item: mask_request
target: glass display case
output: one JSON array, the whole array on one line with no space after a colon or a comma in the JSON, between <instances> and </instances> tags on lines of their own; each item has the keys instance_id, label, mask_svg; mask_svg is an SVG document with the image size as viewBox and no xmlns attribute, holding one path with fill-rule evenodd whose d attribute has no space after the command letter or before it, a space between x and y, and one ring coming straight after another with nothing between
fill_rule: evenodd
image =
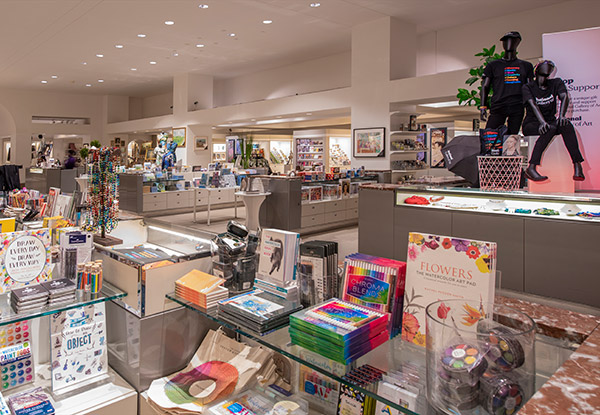
<instances>
[{"instance_id":1,"label":"glass display case","mask_svg":"<svg viewBox=\"0 0 600 415\"><path fill-rule=\"evenodd\" d=\"M592 223L600 223L600 196L584 194L535 194L524 191L502 192L487 192L477 189L455 188L418 187L403 187L396 190L395 206L406 205L413 205L429 209L458 210L501 215L507 215L521 217L543 217L551 219L577 221Z\"/></svg>"},{"instance_id":2,"label":"glass display case","mask_svg":"<svg viewBox=\"0 0 600 415\"><path fill-rule=\"evenodd\" d=\"M336 392L345 387L349 387L366 398L370 398L392 409L408 414L431 414L436 412L427 404L426 387L416 397L416 405L409 410L399 395L393 396L386 394L383 380L377 381L368 386L360 386L353 382L347 375L358 368L369 365L386 373L397 372L410 373L426 384L426 349L401 340L399 336L389 341L348 365L343 365L296 345L292 344L287 326L262 336L228 320L221 319L216 311L208 312L170 292L167 298L236 333L282 355L319 374L324 375L332 380L329 392ZM535 390L537 391L542 385L562 364L569 357L573 350L570 344L557 341L551 338L538 334L536 337L538 346L544 352L536 354ZM488 413L482 410L481 414Z\"/></svg>"}]
</instances>

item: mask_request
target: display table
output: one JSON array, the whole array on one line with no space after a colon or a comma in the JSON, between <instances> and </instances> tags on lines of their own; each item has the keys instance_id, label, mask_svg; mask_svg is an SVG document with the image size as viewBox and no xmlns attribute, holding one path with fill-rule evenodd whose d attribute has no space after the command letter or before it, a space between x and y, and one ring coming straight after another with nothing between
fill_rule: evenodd
<instances>
[{"instance_id":1,"label":"display table","mask_svg":"<svg viewBox=\"0 0 600 415\"><path fill-rule=\"evenodd\" d=\"M77 184L75 180L83 171L83 167L71 169L51 168L43 168L31 167L26 169L26 187L32 189L40 191L41 193L48 194L50 187L60 188L62 193L73 193L77 188Z\"/></svg>"},{"instance_id":2,"label":"display table","mask_svg":"<svg viewBox=\"0 0 600 415\"><path fill-rule=\"evenodd\" d=\"M409 232L419 232L496 242L498 246L497 270L502 272L501 287L508 289L600 307L600 281L598 274L597 244L600 239L600 220L574 215L578 212L600 212L600 197L589 195L536 194L521 191L511 192L484 192L477 189L435 188L415 188L372 185L361 188L359 202L359 252L406 261ZM429 201L427 205L411 205L404 202L409 196L421 196ZM546 215L536 214L536 209L553 209L557 215Z\"/></svg>"},{"instance_id":3,"label":"display table","mask_svg":"<svg viewBox=\"0 0 600 415\"><path fill-rule=\"evenodd\" d=\"M230 188L194 188L193 215L193 221L197 222L196 216L197 208L206 198L207 210L207 225L210 225L211 201L222 204L224 199L230 199L230 194L233 193L234 213L234 218L237 218L237 197L238 193L236 191L240 187L234 187Z\"/></svg>"},{"instance_id":4,"label":"display table","mask_svg":"<svg viewBox=\"0 0 600 415\"><path fill-rule=\"evenodd\" d=\"M236 192L234 196L241 196L244 203L246 212L246 227L250 230L258 230L260 227L260 223L259 216L260 208L265 199L272 193L268 192L256 193L242 192Z\"/></svg>"},{"instance_id":5,"label":"display table","mask_svg":"<svg viewBox=\"0 0 600 415\"><path fill-rule=\"evenodd\" d=\"M544 406L540 402L548 392L554 400L559 401L554 409L562 409L552 413L585 413L576 411L568 412L569 408L585 407L585 403L579 400L590 396L590 389L579 389L572 394L568 394L564 402L560 400L562 395L555 397L552 393L553 387L542 386L547 381L555 383L561 380L560 373L567 368L576 365L580 354L572 352L582 343L582 353L591 351L592 359L600 353L600 346L596 343L588 344L587 340L597 335L598 320L596 317L500 296L496 296L496 303L508 305L530 315L537 324L535 378L535 392L531 404L527 404L519 413L535 414L537 406ZM385 371L403 371L408 366L418 369L420 373L425 373L426 361L425 349L401 340L399 336L366 354L350 365L339 364L291 343L287 326L261 336L248 329L221 318L216 311L207 313L199 307L171 293L167 298L236 333L244 341L255 342L311 369L327 376L344 385L350 386L355 390L382 402L401 413L418 414L434 413L426 405L424 396L418 398L421 403L417 412L408 411L397 401L393 402L379 394L378 388L363 388L344 376L348 372L359 366L367 364ZM591 378L585 383L592 383L597 389L599 378ZM570 327L579 327L574 333ZM569 382L563 387L568 388ZM580 323L574 325L575 320Z\"/></svg>"}]
</instances>

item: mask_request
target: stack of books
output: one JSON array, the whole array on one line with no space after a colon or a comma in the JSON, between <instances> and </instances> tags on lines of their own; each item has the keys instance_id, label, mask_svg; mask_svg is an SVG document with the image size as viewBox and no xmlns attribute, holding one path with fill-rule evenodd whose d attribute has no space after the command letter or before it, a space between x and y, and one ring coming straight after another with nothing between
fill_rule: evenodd
<instances>
[{"instance_id":1,"label":"stack of books","mask_svg":"<svg viewBox=\"0 0 600 415\"><path fill-rule=\"evenodd\" d=\"M383 313L390 313L390 320L388 329L392 338L401 333L402 327L403 303L406 275L406 263L400 261L357 253L346 256L345 267L342 289L342 300Z\"/></svg>"},{"instance_id":2,"label":"stack of books","mask_svg":"<svg viewBox=\"0 0 600 415\"><path fill-rule=\"evenodd\" d=\"M339 285L338 278L338 244L334 242L316 240L305 242L300 245L300 285L301 289L300 296L302 304L306 306L311 306L324 301L338 296Z\"/></svg>"},{"instance_id":3,"label":"stack of books","mask_svg":"<svg viewBox=\"0 0 600 415\"><path fill-rule=\"evenodd\" d=\"M188 273L176 281L175 286L175 291L176 295L208 311L212 311L217 307L218 301L228 298L229 291L222 286L225 281L224 279L208 274L198 270L193 270Z\"/></svg>"},{"instance_id":4,"label":"stack of books","mask_svg":"<svg viewBox=\"0 0 600 415\"><path fill-rule=\"evenodd\" d=\"M224 300L220 301L218 307L219 317L231 322L235 325L248 329L262 335L275 330L288 324L290 314L294 313L302 308L298 300L290 301L258 289Z\"/></svg>"},{"instance_id":5,"label":"stack of books","mask_svg":"<svg viewBox=\"0 0 600 415\"><path fill-rule=\"evenodd\" d=\"M18 313L39 309L43 307L47 304L49 293L42 285L38 284L36 285L32 285L17 289L12 290L10 298L10 303L13 310Z\"/></svg>"},{"instance_id":6,"label":"stack of books","mask_svg":"<svg viewBox=\"0 0 600 415\"><path fill-rule=\"evenodd\" d=\"M290 316L290 324L289 331L292 343L303 347L342 364L348 364L382 344L386 342L389 338L388 326L389 322L389 314L376 311L334 298L311 308L301 311Z\"/></svg>"},{"instance_id":7,"label":"stack of books","mask_svg":"<svg viewBox=\"0 0 600 415\"><path fill-rule=\"evenodd\" d=\"M76 298L76 285L72 280L65 278L48 281L41 284L49 293L48 300L48 305L55 306L62 305L74 302Z\"/></svg>"}]
</instances>

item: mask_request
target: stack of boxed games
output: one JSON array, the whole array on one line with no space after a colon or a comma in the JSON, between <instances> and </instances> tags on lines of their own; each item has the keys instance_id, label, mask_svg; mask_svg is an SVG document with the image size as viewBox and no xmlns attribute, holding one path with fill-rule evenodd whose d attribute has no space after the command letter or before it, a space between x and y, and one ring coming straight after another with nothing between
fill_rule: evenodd
<instances>
[{"instance_id":1,"label":"stack of boxed games","mask_svg":"<svg viewBox=\"0 0 600 415\"><path fill-rule=\"evenodd\" d=\"M219 317L229 321L238 326L246 328L262 335L286 325L289 321L289 316L302 308L298 301L290 301L261 290L254 290L219 302L218 307Z\"/></svg>"},{"instance_id":2,"label":"stack of boxed games","mask_svg":"<svg viewBox=\"0 0 600 415\"><path fill-rule=\"evenodd\" d=\"M48 299L48 305L54 306L66 304L75 301L76 295L76 285L72 280L65 278L60 279L48 281L41 284L41 286L47 290L49 294Z\"/></svg>"},{"instance_id":3,"label":"stack of boxed games","mask_svg":"<svg viewBox=\"0 0 600 415\"><path fill-rule=\"evenodd\" d=\"M389 340L388 324L390 314L382 313L334 298L311 308L301 311L290 316L290 324L289 331L292 343L303 347L342 364L348 364Z\"/></svg>"},{"instance_id":4,"label":"stack of boxed games","mask_svg":"<svg viewBox=\"0 0 600 415\"><path fill-rule=\"evenodd\" d=\"M38 284L12 290L10 298L11 307L12 307L14 311L18 313L38 309L43 307L47 304L49 293L42 285Z\"/></svg>"}]
</instances>

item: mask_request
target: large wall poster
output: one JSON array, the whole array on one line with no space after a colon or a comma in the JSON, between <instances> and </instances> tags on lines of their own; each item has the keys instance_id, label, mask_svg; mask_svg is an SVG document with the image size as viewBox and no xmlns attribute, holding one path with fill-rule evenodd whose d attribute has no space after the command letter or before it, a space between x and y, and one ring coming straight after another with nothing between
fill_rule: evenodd
<instances>
[{"instance_id":1,"label":"large wall poster","mask_svg":"<svg viewBox=\"0 0 600 415\"><path fill-rule=\"evenodd\" d=\"M597 136L600 126L600 73L596 69L600 63L600 55L596 53L597 47L600 42L600 27L580 30L547 34L543 34L543 54L545 59L551 60L558 66L555 76L563 79L571 97L571 108L569 115L578 135L581 150L585 160L583 166L586 180L582 182L575 182L576 190L600 190L600 141Z\"/></svg>"}]
</instances>

